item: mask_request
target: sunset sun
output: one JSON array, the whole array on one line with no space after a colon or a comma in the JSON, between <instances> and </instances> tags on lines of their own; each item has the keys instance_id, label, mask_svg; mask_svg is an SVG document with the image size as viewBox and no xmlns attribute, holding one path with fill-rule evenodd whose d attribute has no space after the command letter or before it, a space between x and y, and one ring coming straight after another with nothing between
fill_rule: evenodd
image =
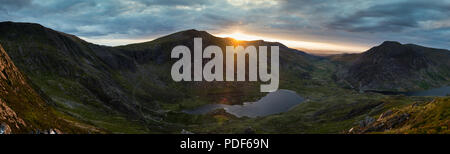
<instances>
[{"instance_id":1,"label":"sunset sun","mask_svg":"<svg viewBox=\"0 0 450 154\"><path fill-rule=\"evenodd\" d=\"M324 42L317 42L305 40L287 40L282 38L278 38L267 36L261 36L240 31L237 30L230 33L223 33L215 34L217 35L215 36L227 38L226 37L232 38L239 42L240 41L247 41L262 40L272 42L279 42L289 47L294 48L306 50L310 51L319 50L322 52L325 51L344 51L355 52L367 50L368 49L364 46L352 45L348 45L336 44Z\"/></svg>"},{"instance_id":2,"label":"sunset sun","mask_svg":"<svg viewBox=\"0 0 450 154\"><path fill-rule=\"evenodd\" d=\"M246 34L242 32L238 31L235 31L231 33L218 34L217 36L222 37L229 37L240 41L244 41L259 40L261 39L261 37L253 35Z\"/></svg>"}]
</instances>

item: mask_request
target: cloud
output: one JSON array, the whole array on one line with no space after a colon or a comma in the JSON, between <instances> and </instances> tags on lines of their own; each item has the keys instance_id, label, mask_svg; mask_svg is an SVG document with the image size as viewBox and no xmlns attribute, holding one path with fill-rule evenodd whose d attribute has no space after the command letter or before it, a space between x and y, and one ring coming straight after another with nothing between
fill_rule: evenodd
<instances>
[{"instance_id":1,"label":"cloud","mask_svg":"<svg viewBox=\"0 0 450 154\"><path fill-rule=\"evenodd\" d=\"M36 22L48 27L87 38L100 37L104 39L139 39L167 34L177 31L194 28L203 30L218 31L238 28L249 32L261 34L276 35L293 40L354 43L374 45L385 40L395 40L408 43L416 43L443 48L450 48L449 27L450 2L443 0L432 0L428 1L410 0L238 0L218 0L214 1L206 0L64 0L2 0L0 10L8 13L0 13L0 21Z\"/></svg>"},{"instance_id":2,"label":"cloud","mask_svg":"<svg viewBox=\"0 0 450 154\"><path fill-rule=\"evenodd\" d=\"M402 1L404 2L399 2L376 5L370 7L366 9L358 11L349 16L341 16L336 18L338 19L328 25L330 28L347 30L348 31L352 31L360 32L358 31L371 32L400 32L408 29L415 28L419 28L419 23L425 21L438 20L442 19L447 18L450 13L450 4L442 3L435 3L428 1Z\"/></svg>"},{"instance_id":3,"label":"cloud","mask_svg":"<svg viewBox=\"0 0 450 154\"><path fill-rule=\"evenodd\" d=\"M1 3L0 7L0 11L4 11L15 10L20 9L27 6L28 5L30 5L31 1L32 0L2 0Z\"/></svg>"}]
</instances>

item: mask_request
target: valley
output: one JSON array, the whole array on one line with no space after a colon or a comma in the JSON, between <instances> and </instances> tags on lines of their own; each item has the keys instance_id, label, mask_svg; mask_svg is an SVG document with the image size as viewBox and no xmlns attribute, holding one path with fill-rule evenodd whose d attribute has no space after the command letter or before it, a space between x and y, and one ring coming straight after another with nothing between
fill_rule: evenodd
<instances>
[{"instance_id":1,"label":"valley","mask_svg":"<svg viewBox=\"0 0 450 154\"><path fill-rule=\"evenodd\" d=\"M50 29L37 24L27 23L0 22L0 43L16 66L24 75L30 85L36 92L32 97L40 100L45 100L46 107L60 117L76 122L79 127L69 130L61 128L64 133L124 133L131 134L154 133L226 133L296 134L303 133L448 133L448 112L449 96L413 95L406 95L402 93L450 86L450 51L388 41L361 54L349 54L320 57L287 47L279 42L251 41L240 41L230 38L216 37L204 31L188 30L175 33L147 42L114 47L98 45L87 42L75 36ZM256 46L279 46L279 89L292 91L301 98L286 110L258 116L247 114L230 114L230 106L244 106L243 102L256 102L269 94L260 92L261 81L253 82L246 81L234 82L176 82L171 79L171 69L176 60L171 58L171 51L175 46L182 45L194 51L194 37L203 38L202 48L215 44L224 51L227 45ZM385 119L378 117L391 112L396 113L390 115L388 119L397 119L390 127L377 127ZM206 105L217 106L200 114L185 113ZM25 127L12 132L22 133L36 128ZM395 95L385 95L374 91L400 92ZM408 113L409 119L398 120L401 113ZM20 107L11 106L17 112L27 112ZM48 118L37 118L36 123L44 123ZM424 122L422 115L433 117ZM416 111L424 112L419 116ZM284 99L274 99L273 102ZM427 108L421 111L419 107Z\"/></svg>"}]
</instances>

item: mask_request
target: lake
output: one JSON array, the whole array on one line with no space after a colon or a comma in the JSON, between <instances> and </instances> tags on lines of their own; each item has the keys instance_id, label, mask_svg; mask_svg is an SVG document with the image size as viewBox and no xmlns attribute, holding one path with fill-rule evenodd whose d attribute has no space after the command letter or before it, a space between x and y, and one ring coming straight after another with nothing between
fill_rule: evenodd
<instances>
[{"instance_id":1,"label":"lake","mask_svg":"<svg viewBox=\"0 0 450 154\"><path fill-rule=\"evenodd\" d=\"M410 96L446 96L450 94L450 86L445 87L437 88L427 90L411 92L406 92L405 95Z\"/></svg>"},{"instance_id":2,"label":"lake","mask_svg":"<svg viewBox=\"0 0 450 154\"><path fill-rule=\"evenodd\" d=\"M268 94L259 100L255 102L246 102L241 105L236 105L214 104L208 104L197 108L192 110L183 110L184 113L193 114L205 114L211 111L218 109L224 109L225 111L238 117L258 117L270 115L285 112L287 111L296 105L302 103L304 100L304 98L298 95L295 91L281 89L274 92Z\"/></svg>"},{"instance_id":3,"label":"lake","mask_svg":"<svg viewBox=\"0 0 450 154\"><path fill-rule=\"evenodd\" d=\"M366 91L369 92L374 92L383 94L388 95L398 95L415 96L445 96L450 95L450 86L446 86L446 87L435 88L426 90L419 91L405 92L400 92L382 91Z\"/></svg>"}]
</instances>

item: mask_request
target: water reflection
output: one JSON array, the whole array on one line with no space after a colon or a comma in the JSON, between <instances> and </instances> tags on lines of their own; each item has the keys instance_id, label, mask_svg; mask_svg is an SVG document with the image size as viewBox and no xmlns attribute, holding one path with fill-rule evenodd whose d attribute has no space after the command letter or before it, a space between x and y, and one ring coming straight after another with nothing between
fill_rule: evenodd
<instances>
[{"instance_id":1,"label":"water reflection","mask_svg":"<svg viewBox=\"0 0 450 154\"><path fill-rule=\"evenodd\" d=\"M193 110L184 110L183 112L190 114L205 114L211 111L222 108L229 113L234 115L238 117L244 117L242 116L251 117L265 116L275 114L288 111L290 109L294 106L304 101L304 99L293 91L289 90L284 90L282 89L275 92L269 93L265 96L256 102L246 102L242 105L236 105L214 104L208 104L200 107Z\"/></svg>"}]
</instances>

